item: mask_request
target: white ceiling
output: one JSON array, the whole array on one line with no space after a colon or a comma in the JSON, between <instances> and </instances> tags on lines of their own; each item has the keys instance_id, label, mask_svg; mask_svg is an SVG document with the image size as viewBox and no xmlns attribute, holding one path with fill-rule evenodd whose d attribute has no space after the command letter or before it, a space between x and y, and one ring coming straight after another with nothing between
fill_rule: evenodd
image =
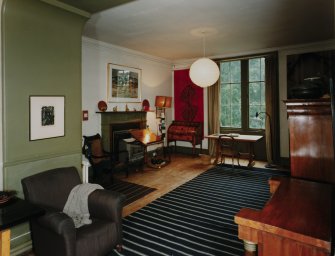
<instances>
[{"instance_id":1,"label":"white ceiling","mask_svg":"<svg viewBox=\"0 0 335 256\"><path fill-rule=\"evenodd\" d=\"M204 27L213 29L217 31L216 35L206 36L206 56L216 56L262 49L327 40L334 37L334 0L137 0L92 15L91 19L87 23L84 29L84 36L167 59L172 60L195 58L203 56L202 38L191 35L191 30Z\"/></svg>"}]
</instances>

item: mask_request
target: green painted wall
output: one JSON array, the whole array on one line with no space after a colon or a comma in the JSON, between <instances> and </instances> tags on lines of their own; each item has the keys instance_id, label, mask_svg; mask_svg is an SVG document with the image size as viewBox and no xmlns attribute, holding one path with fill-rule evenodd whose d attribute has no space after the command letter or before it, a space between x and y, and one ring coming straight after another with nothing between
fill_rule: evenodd
<instances>
[{"instance_id":1,"label":"green painted wall","mask_svg":"<svg viewBox=\"0 0 335 256\"><path fill-rule=\"evenodd\" d=\"M56 167L74 165L79 169L81 165L81 42L82 29L87 19L78 15L47 4L38 0L6 0L3 5L2 12L2 24L3 102L3 139L4 189L16 189L22 197L22 190L20 182L22 178L38 172ZM29 95L65 95L65 136L61 137L34 141L29 141ZM26 225L22 225L12 230L12 239L26 233L27 234L11 241L14 247L28 241L30 237Z\"/></svg>"}]
</instances>

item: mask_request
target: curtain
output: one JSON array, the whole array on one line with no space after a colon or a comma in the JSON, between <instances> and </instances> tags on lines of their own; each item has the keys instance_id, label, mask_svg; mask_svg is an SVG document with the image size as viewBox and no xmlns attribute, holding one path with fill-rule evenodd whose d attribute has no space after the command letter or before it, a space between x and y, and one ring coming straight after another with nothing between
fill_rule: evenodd
<instances>
[{"instance_id":1,"label":"curtain","mask_svg":"<svg viewBox=\"0 0 335 256\"><path fill-rule=\"evenodd\" d=\"M220 109L220 88L219 83L219 79L215 84L207 88L207 93L208 115L208 134L220 133L220 123L219 119L220 115L219 113ZM208 145L209 155L214 156L215 154L216 147L215 145L215 141L211 140L208 141Z\"/></svg>"},{"instance_id":2,"label":"curtain","mask_svg":"<svg viewBox=\"0 0 335 256\"><path fill-rule=\"evenodd\" d=\"M276 133L275 120L277 120L277 116L276 112L277 108L277 99L276 95L277 87L277 56L273 54L265 57L265 89L266 111L265 133L266 145L266 152L267 160L268 164L272 164L274 156L274 144L276 140Z\"/></svg>"}]
</instances>

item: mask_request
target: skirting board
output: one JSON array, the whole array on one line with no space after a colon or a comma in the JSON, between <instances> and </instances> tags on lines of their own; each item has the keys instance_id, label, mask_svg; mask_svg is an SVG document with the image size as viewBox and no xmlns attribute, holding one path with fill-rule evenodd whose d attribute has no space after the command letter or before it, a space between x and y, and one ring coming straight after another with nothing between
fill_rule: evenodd
<instances>
[{"instance_id":1,"label":"skirting board","mask_svg":"<svg viewBox=\"0 0 335 256\"><path fill-rule=\"evenodd\" d=\"M10 255L12 256L16 256L21 255L21 254L32 250L32 241L30 241L32 240L28 241L13 248L11 248Z\"/></svg>"},{"instance_id":2,"label":"skirting board","mask_svg":"<svg viewBox=\"0 0 335 256\"><path fill-rule=\"evenodd\" d=\"M176 150L177 153L192 154L192 147L188 147L178 146L177 145ZM204 149L200 150L200 148L198 145L195 149L195 154L208 154L208 149ZM175 152L175 148L173 143L171 143L169 147L170 152Z\"/></svg>"}]
</instances>

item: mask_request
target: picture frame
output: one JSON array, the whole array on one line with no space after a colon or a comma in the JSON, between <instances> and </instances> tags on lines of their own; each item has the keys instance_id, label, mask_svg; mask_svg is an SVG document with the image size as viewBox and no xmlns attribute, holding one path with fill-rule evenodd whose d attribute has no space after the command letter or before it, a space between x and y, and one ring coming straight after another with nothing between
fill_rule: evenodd
<instances>
[{"instance_id":1,"label":"picture frame","mask_svg":"<svg viewBox=\"0 0 335 256\"><path fill-rule=\"evenodd\" d=\"M110 102L136 103L141 102L141 69L119 65L111 63L108 63L107 72L108 72L107 83L107 101Z\"/></svg>"},{"instance_id":2,"label":"picture frame","mask_svg":"<svg viewBox=\"0 0 335 256\"><path fill-rule=\"evenodd\" d=\"M65 136L65 96L30 96L29 99L30 123L30 135L29 137L30 141L59 137Z\"/></svg>"}]
</instances>

